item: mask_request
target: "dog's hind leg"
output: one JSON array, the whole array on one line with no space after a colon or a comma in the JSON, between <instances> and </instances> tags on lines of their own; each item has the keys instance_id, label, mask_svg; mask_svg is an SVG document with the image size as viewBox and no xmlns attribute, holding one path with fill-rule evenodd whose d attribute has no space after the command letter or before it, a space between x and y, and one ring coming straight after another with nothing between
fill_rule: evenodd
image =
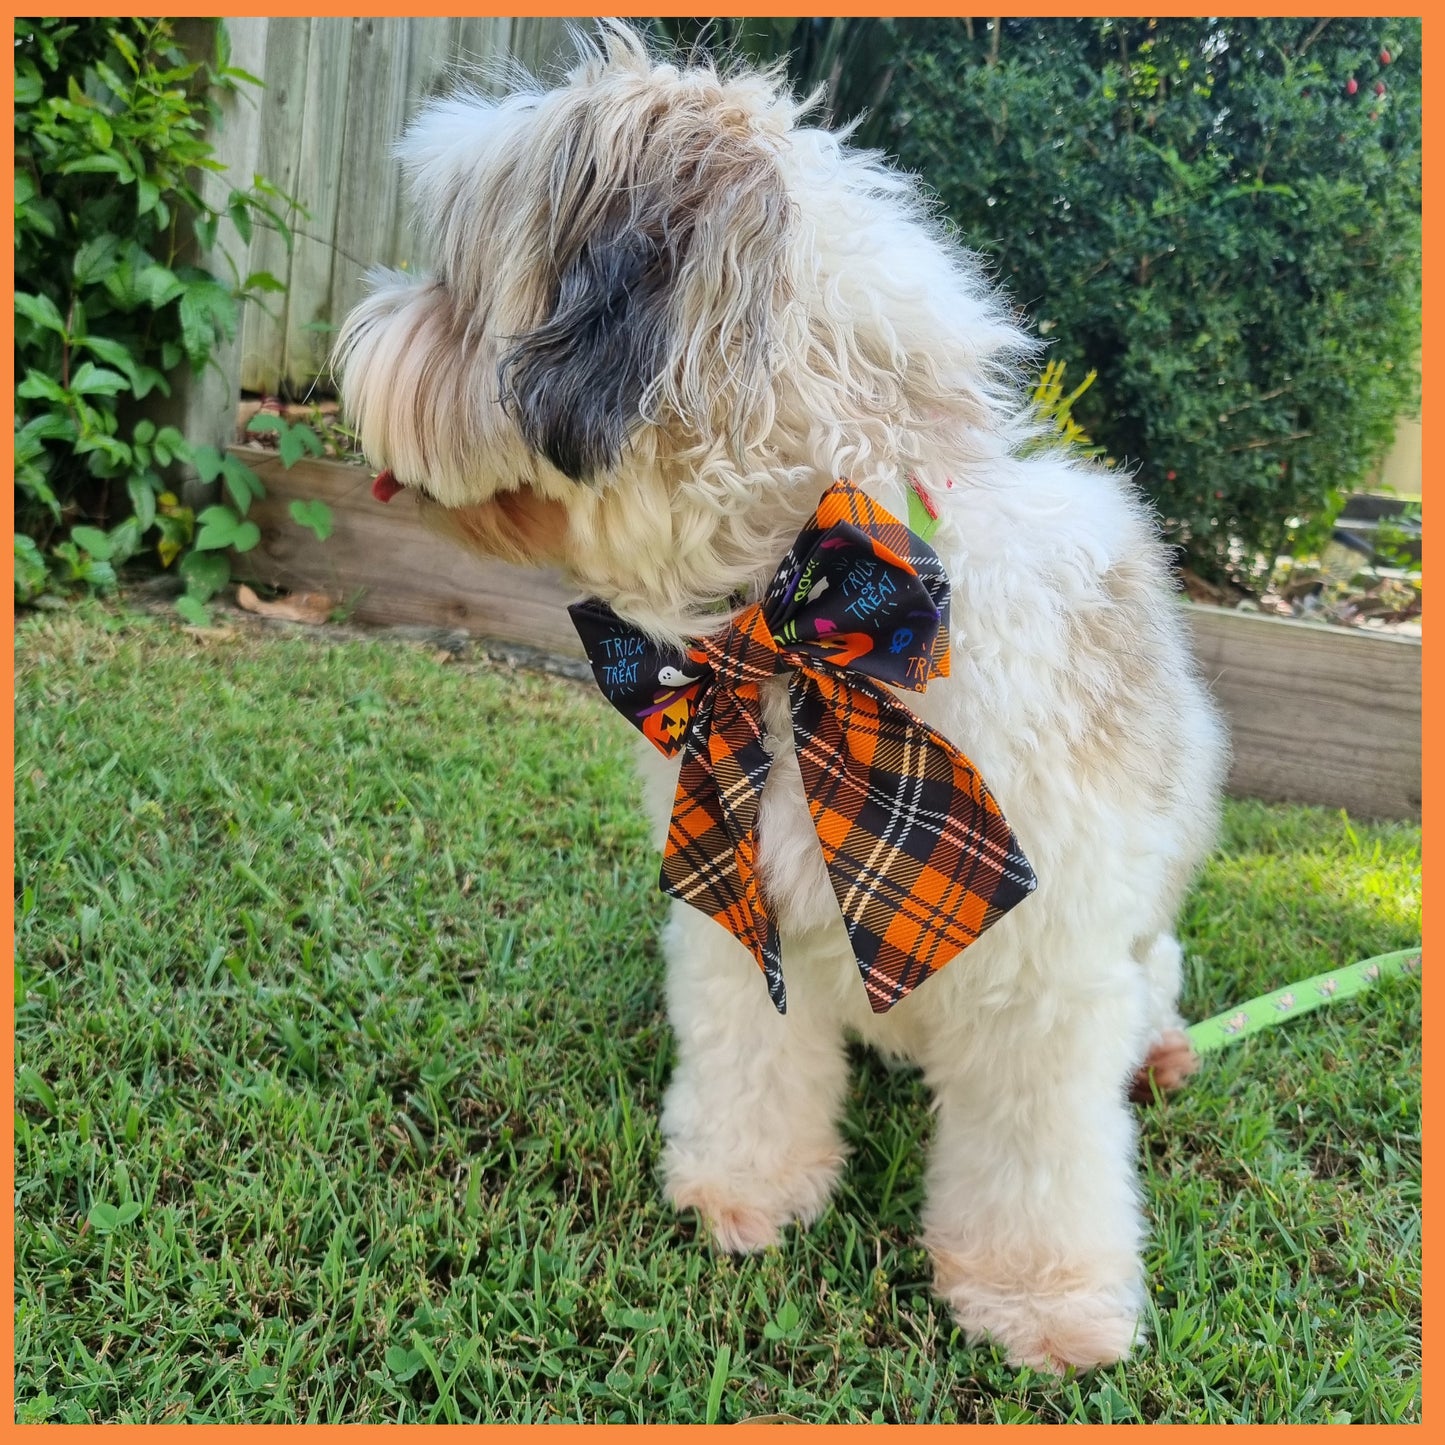
<instances>
[{"instance_id":1,"label":"dog's hind leg","mask_svg":"<svg viewBox=\"0 0 1445 1445\"><path fill-rule=\"evenodd\" d=\"M1135 1102L1150 1102L1155 1091L1166 1092L1176 1089L1199 1068L1199 1060L1184 1031L1184 1022L1178 1007L1182 978L1182 949L1177 939L1170 933L1160 933L1152 937L1137 940L1132 951L1144 970L1148 1003L1148 1050L1132 1081L1130 1095Z\"/></svg>"},{"instance_id":2,"label":"dog's hind leg","mask_svg":"<svg viewBox=\"0 0 1445 1445\"><path fill-rule=\"evenodd\" d=\"M668 1009L678 1044L678 1062L663 1105L662 1129L666 1139L663 1168L668 1197L678 1209L697 1208L717 1244L734 1253L761 1249L776 1241L781 1228L791 1221L812 1222L827 1204L846 1153L837 1128L846 1090L847 1060L841 1026L830 1007L830 996L799 967L788 967L788 1014L777 1014L753 957L712 919L676 903L663 938L668 956Z\"/></svg>"},{"instance_id":3,"label":"dog's hind leg","mask_svg":"<svg viewBox=\"0 0 1445 1445\"><path fill-rule=\"evenodd\" d=\"M935 1286L970 1339L986 1333L1013 1362L1051 1371L1108 1363L1128 1353L1142 1301L1140 1254L1143 1226L1135 1168L1135 1128L1124 1092L1143 1030L1143 996L1131 960L1118 959L1118 985L1058 998L1010 1003L935 1036L924 1069L935 1094L937 1124L928 1173L925 1239L934 1260Z\"/></svg>"}]
</instances>

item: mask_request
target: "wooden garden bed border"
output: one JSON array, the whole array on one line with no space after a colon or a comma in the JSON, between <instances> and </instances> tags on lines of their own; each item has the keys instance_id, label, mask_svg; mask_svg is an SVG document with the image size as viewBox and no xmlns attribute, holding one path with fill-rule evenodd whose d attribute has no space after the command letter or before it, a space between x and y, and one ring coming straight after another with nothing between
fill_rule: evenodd
<instances>
[{"instance_id":1,"label":"wooden garden bed border","mask_svg":"<svg viewBox=\"0 0 1445 1445\"><path fill-rule=\"evenodd\" d=\"M1203 669L1230 723L1234 752L1229 791L1240 796L1341 807L1362 818L1419 818L1421 794L1421 649L1420 640L1185 604ZM370 497L370 472L336 461L302 461L287 471L272 451L241 445L233 453L263 476L268 495L251 510L264 535L259 548L233 560L238 576L292 589L323 590L341 598L355 620L384 625L409 624L451 628L572 657L581 653L564 607L575 595L556 574L485 561L433 536L420 524L413 499L404 491L384 507ZM289 519L288 504L294 499L318 498L332 506L335 533L323 544Z\"/></svg>"}]
</instances>

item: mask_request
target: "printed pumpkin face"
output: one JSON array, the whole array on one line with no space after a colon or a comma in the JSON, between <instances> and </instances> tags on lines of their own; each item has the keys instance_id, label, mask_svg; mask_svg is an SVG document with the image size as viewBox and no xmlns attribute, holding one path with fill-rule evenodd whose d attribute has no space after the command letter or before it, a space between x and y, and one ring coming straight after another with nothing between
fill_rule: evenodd
<instances>
[{"instance_id":1,"label":"printed pumpkin face","mask_svg":"<svg viewBox=\"0 0 1445 1445\"><path fill-rule=\"evenodd\" d=\"M692 704L698 689L697 683L646 716L642 719L642 731L667 757L675 756L682 746L692 715Z\"/></svg>"}]
</instances>

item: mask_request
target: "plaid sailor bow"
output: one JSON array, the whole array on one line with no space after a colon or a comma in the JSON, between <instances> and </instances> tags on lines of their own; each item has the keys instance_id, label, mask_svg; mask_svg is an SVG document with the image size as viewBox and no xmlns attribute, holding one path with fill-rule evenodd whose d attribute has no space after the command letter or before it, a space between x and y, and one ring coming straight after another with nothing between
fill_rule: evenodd
<instances>
[{"instance_id":1,"label":"plaid sailor bow","mask_svg":"<svg viewBox=\"0 0 1445 1445\"><path fill-rule=\"evenodd\" d=\"M721 632L696 640L685 652L658 645L594 598L569 609L603 693L665 756L683 755L661 874L662 890L711 916L753 952L779 1013L787 1009L779 938L757 876L756 817L774 746L763 730L758 688L777 672L788 670L793 732L804 792L872 1010L884 1013L1034 889L1036 879L1001 811L969 759L878 684L924 691L928 680L948 673L948 580L930 546L844 479L829 489L778 570L764 600L745 609Z\"/></svg>"}]
</instances>

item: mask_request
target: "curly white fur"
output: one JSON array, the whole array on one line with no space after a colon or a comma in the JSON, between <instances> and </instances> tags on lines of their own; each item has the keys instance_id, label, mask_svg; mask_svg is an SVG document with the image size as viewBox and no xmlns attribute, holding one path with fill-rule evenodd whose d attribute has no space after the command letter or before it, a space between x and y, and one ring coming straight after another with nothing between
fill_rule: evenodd
<instances>
[{"instance_id":1,"label":"curly white fur","mask_svg":"<svg viewBox=\"0 0 1445 1445\"><path fill-rule=\"evenodd\" d=\"M777 1017L750 956L712 921L678 904L667 930L668 1001L681 1052L664 1113L666 1187L677 1205L697 1207L724 1248L757 1249L823 1209L845 1156L838 1131L849 1033L921 1066L936 1100L924 1228L940 1288L966 1330L992 1335L1015 1360L1050 1368L1114 1360L1130 1347L1140 1306L1141 1217L1127 1086L1152 1049L1178 1042L1179 950L1170 929L1187 884L1213 837L1225 752L1220 725L1189 657L1152 520L1121 477L1042 447L1016 372L1033 348L977 265L930 216L912 181L807 124L776 76L656 62L627 27L608 25L560 89L523 91L499 101L470 92L430 104L402 144L420 217L439 258L434 279L385 278L346 324L339 351L344 393L370 458L444 508L451 529L487 552L563 563L578 583L659 636L677 638L714 625L720 600L758 594L828 483L846 475L900 516L912 473L942 515L933 543L953 579L953 673L908 703L972 757L1001 803L1040 879L1037 893L889 1014L870 1013L826 879L796 767L782 682L764 699L769 731L782 742L761 807L761 873L782 932L790 1011ZM651 362L626 419L626 445L594 476L575 481L527 439L582 422L556 414L553 386L597 426L583 440L602 448L622 400L600 400L613 377L554 377L533 358L530 396L507 395L509 349L536 342L572 287L587 306L587 275L628 264L662 287L650 313L616 297L636 335L610 336L607 305L589 342ZM677 772L649 750L641 766L661 838ZM577 370L563 326L559 371Z\"/></svg>"}]
</instances>

